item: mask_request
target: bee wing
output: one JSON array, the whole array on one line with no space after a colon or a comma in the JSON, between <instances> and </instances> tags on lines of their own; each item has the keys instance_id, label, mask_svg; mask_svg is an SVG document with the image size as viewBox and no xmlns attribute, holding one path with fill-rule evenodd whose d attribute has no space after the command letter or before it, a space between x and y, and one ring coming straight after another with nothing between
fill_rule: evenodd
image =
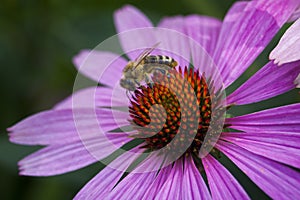
<instances>
[{"instance_id":1,"label":"bee wing","mask_svg":"<svg viewBox=\"0 0 300 200\"><path fill-rule=\"evenodd\" d=\"M155 44L150 48L145 49L138 57L135 62L136 62L135 67L134 65L134 69L142 62L144 58L148 56L160 43L161 42L159 42Z\"/></svg>"}]
</instances>

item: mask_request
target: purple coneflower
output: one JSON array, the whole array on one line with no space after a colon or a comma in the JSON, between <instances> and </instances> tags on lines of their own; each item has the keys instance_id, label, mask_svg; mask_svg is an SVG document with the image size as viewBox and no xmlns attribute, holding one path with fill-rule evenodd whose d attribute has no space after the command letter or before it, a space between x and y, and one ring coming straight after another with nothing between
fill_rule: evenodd
<instances>
[{"instance_id":1,"label":"purple coneflower","mask_svg":"<svg viewBox=\"0 0 300 200\"><path fill-rule=\"evenodd\" d=\"M20 175L45 176L61 174L81 168L105 158L125 144L138 138L141 143L116 158L87 184L74 199L249 199L248 195L232 174L218 161L219 155L227 157L259 187L273 199L294 199L300 197L300 174L295 168L300 168L300 107L298 103L233 117L227 116L222 127L223 131L208 153L201 157L201 151L215 117L222 117L225 111L231 107L262 101L284 93L294 88L299 81L300 66L299 55L290 45L284 46L286 41L298 37L294 29L299 30L296 23L287 33L270 57L283 66L279 66L270 61L223 101L214 72L203 73L206 56L198 58L195 49L189 47L185 40L177 40L168 35L162 35L158 40L165 44L164 49L170 52L182 52L181 57L194 59L194 68L188 67L188 63L176 55L172 55L180 64L166 77L158 73L153 79L154 83L141 86L127 97L112 100L113 88L119 85L123 69L128 61L109 52L91 51L84 50L74 58L74 63L81 73L108 86L89 88L77 92L50 110L33 115L8 129L11 142L30 145L42 145L47 146L19 161ZM175 30L188 36L199 43L213 59L223 80L224 88L229 86L249 67L283 25L287 22L299 5L299 1L277 0L258 0L247 2L238 2L233 5L222 22L214 18L194 15L164 18L157 27ZM114 14L116 27L119 33L139 28L153 27L152 23L138 10L131 6L125 6ZM119 39L121 44L130 59L134 61L141 51L130 52L139 41L145 41L149 46L154 45L152 32ZM101 65L106 66L111 60L114 60L100 80L96 72ZM135 161L146 151L154 153L139 162ZM283 48L285 55L293 51L293 57L286 60L280 56ZM112 102L118 107L127 107L130 114L119 109L112 108ZM168 146L165 156L154 152ZM173 162L165 164L169 157L176 157ZM175 139L179 128L183 136ZM187 140L190 144L187 148L181 149ZM133 130L124 131L123 127L130 126ZM183 107L189 107L183 117ZM158 129L157 134L152 134L152 129ZM161 112L160 104L166 112ZM132 167L128 174L123 173ZM171 153L180 154L179 158ZM215 107L215 116L211 115ZM194 100L190 107L190 99Z\"/></svg>"}]
</instances>

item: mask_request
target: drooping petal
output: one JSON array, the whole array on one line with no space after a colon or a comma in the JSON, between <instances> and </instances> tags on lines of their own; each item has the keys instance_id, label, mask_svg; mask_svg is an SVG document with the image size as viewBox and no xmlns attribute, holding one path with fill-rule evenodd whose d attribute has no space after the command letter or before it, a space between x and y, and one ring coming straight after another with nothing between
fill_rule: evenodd
<instances>
[{"instance_id":1,"label":"drooping petal","mask_svg":"<svg viewBox=\"0 0 300 200\"><path fill-rule=\"evenodd\" d=\"M193 160L192 157L187 157L184 163L184 171L182 183L182 198L185 199L200 199L207 200L211 199L211 196L205 183L199 171L195 165Z\"/></svg>"},{"instance_id":2,"label":"drooping petal","mask_svg":"<svg viewBox=\"0 0 300 200\"><path fill-rule=\"evenodd\" d=\"M289 63L295 61L300 60L300 33L299 35L300 29L300 19L298 19L284 34L277 45L270 54L269 58L271 59L269 60L274 60L274 63L281 65L287 63Z\"/></svg>"},{"instance_id":3,"label":"drooping petal","mask_svg":"<svg viewBox=\"0 0 300 200\"><path fill-rule=\"evenodd\" d=\"M111 164L112 165L107 166L90 181L81 189L74 199L79 200L85 199L90 200L95 199L105 199L109 193L120 179L123 174L132 162L138 157L139 153L141 153L141 149L138 147L134 147L136 148L130 151L131 152L126 152L114 160ZM130 153L134 150L137 152L134 154Z\"/></svg>"},{"instance_id":4,"label":"drooping petal","mask_svg":"<svg viewBox=\"0 0 300 200\"><path fill-rule=\"evenodd\" d=\"M219 141L216 147L220 150L240 168L249 178L273 199L293 199L300 196L300 192L299 188L300 182L300 173L286 166L259 155L250 152L242 148L230 143L219 140Z\"/></svg>"},{"instance_id":5,"label":"drooping petal","mask_svg":"<svg viewBox=\"0 0 300 200\"><path fill-rule=\"evenodd\" d=\"M118 199L123 200L131 199L135 200L141 199L141 198L147 190L148 188L154 180L156 172L146 172L148 173L134 174L130 175L130 174L121 181L110 193L107 197L107 199Z\"/></svg>"},{"instance_id":6,"label":"drooping petal","mask_svg":"<svg viewBox=\"0 0 300 200\"><path fill-rule=\"evenodd\" d=\"M103 199L107 196L110 191L119 180L124 172L107 167L104 169L98 174L88 183L80 190L74 198L80 200L84 199L89 200L95 199L95 200L100 198Z\"/></svg>"},{"instance_id":7,"label":"drooping petal","mask_svg":"<svg viewBox=\"0 0 300 200\"><path fill-rule=\"evenodd\" d=\"M172 17L164 18L159 22L158 27L164 29L158 29L156 35L157 33L157 37L161 43L159 47L162 48L162 53L172 57L173 58L178 62L179 66L188 66L190 57L190 50L188 44L188 38L183 34L186 34L184 26L185 21L183 16L176 16ZM168 29L170 30L165 30Z\"/></svg>"},{"instance_id":8,"label":"drooping petal","mask_svg":"<svg viewBox=\"0 0 300 200\"><path fill-rule=\"evenodd\" d=\"M172 170L172 165L168 165L159 171L155 179L151 185L150 185L148 189L144 195L142 199L145 200L151 199L155 199L156 195L166 181Z\"/></svg>"},{"instance_id":9,"label":"drooping petal","mask_svg":"<svg viewBox=\"0 0 300 200\"><path fill-rule=\"evenodd\" d=\"M279 162L290 165L297 168L300 168L300 146L299 148L300 140L300 134L298 133L279 132L269 133L260 133L252 132L248 133L240 132L227 132L221 134L221 139L231 142L252 152Z\"/></svg>"},{"instance_id":10,"label":"drooping petal","mask_svg":"<svg viewBox=\"0 0 300 200\"><path fill-rule=\"evenodd\" d=\"M117 138L113 139L114 144L113 146L110 142L106 142L103 138L94 137L84 141L84 143L81 141L77 141L72 143L60 145L51 145L40 150L26 157L19 162L20 170L20 175L41 176L47 176L56 175L76 170L91 164L108 156L122 145L124 141L124 137Z\"/></svg>"},{"instance_id":11,"label":"drooping petal","mask_svg":"<svg viewBox=\"0 0 300 200\"><path fill-rule=\"evenodd\" d=\"M227 98L227 104L235 104L239 105L257 102L273 97L286 92L294 88L295 88L294 80L300 72L300 62L296 62L287 64L281 67L279 67L272 62L270 62L255 74L241 86L231 94Z\"/></svg>"},{"instance_id":12,"label":"drooping petal","mask_svg":"<svg viewBox=\"0 0 300 200\"><path fill-rule=\"evenodd\" d=\"M119 107L128 106L128 98L121 97L121 93L124 92L118 88L113 88L115 89L104 87L89 87L75 92L70 96L65 99L54 106L54 109L58 109L79 108L85 108L106 107Z\"/></svg>"},{"instance_id":13,"label":"drooping petal","mask_svg":"<svg viewBox=\"0 0 300 200\"><path fill-rule=\"evenodd\" d=\"M298 5L298 2L291 0L280 0L276 1L270 0L256 0L258 1L243 2L239 2L233 5L233 6L225 17L214 56L216 63L220 70L225 82L225 86L229 85L239 77L251 64L267 45L285 22L287 21Z\"/></svg>"},{"instance_id":14,"label":"drooping petal","mask_svg":"<svg viewBox=\"0 0 300 200\"><path fill-rule=\"evenodd\" d=\"M97 88L95 95L95 101L99 107L113 107L111 108L118 107L127 107L129 104L129 100L126 94L126 90L123 88L118 84L112 90L108 88Z\"/></svg>"},{"instance_id":15,"label":"drooping petal","mask_svg":"<svg viewBox=\"0 0 300 200\"><path fill-rule=\"evenodd\" d=\"M103 83L109 86L114 87L119 81L122 75L122 70L127 65L127 61L119 55L111 52L107 52L95 50L83 50L73 58L73 62L79 72L83 74L94 81Z\"/></svg>"},{"instance_id":16,"label":"drooping petal","mask_svg":"<svg viewBox=\"0 0 300 200\"><path fill-rule=\"evenodd\" d=\"M180 189L184 186L182 186L183 174L183 163L182 159L175 161L173 168L165 182L157 194L155 199L168 199L179 200L183 199L182 194L182 190Z\"/></svg>"},{"instance_id":17,"label":"drooping petal","mask_svg":"<svg viewBox=\"0 0 300 200\"><path fill-rule=\"evenodd\" d=\"M97 106L99 106L95 100L94 96L95 96L96 87L88 87L90 88L85 88L81 90L74 92L73 94L62 101L58 103L54 106L54 109L58 109L56 110L63 109L82 108L94 108ZM109 88L108 88L108 89L112 90ZM74 100L74 104L73 102Z\"/></svg>"},{"instance_id":18,"label":"drooping petal","mask_svg":"<svg viewBox=\"0 0 300 200\"><path fill-rule=\"evenodd\" d=\"M155 178L157 173L157 168L158 170L162 163L161 159L157 160L150 156L144 161L135 169L131 172L119 183L115 187L110 193L107 197L107 199L125 199L123 200L132 199L141 199L145 194L148 189L150 189L150 186L153 182Z\"/></svg>"},{"instance_id":19,"label":"drooping petal","mask_svg":"<svg viewBox=\"0 0 300 200\"><path fill-rule=\"evenodd\" d=\"M80 140L81 139L96 137L97 136L102 137L107 131L119 128L120 126L124 126L129 124L126 119L127 115L122 112L99 109L94 110L94 109L83 108L81 109L77 109L53 110L41 112L27 118L8 129L11 143L12 142L21 144L36 145L63 144Z\"/></svg>"},{"instance_id":20,"label":"drooping petal","mask_svg":"<svg viewBox=\"0 0 300 200\"><path fill-rule=\"evenodd\" d=\"M139 10L133 6L129 5L126 5L114 13L114 20L117 32L119 33L120 42L124 52L128 55L131 60L135 60L139 55L143 51L134 51L142 48L151 47L157 43L155 35L153 26L149 19ZM141 28L149 28L143 30Z\"/></svg>"},{"instance_id":21,"label":"drooping petal","mask_svg":"<svg viewBox=\"0 0 300 200\"><path fill-rule=\"evenodd\" d=\"M241 116L231 118L227 118L225 123L230 124L230 128L231 128L247 132L273 132L277 131L282 132L289 132L300 133L300 104L292 104L290 105L284 106L265 110L258 112Z\"/></svg>"},{"instance_id":22,"label":"drooping petal","mask_svg":"<svg viewBox=\"0 0 300 200\"><path fill-rule=\"evenodd\" d=\"M224 166L223 166L214 158L210 155L209 154L204 158L202 160L203 164L207 177L210 189L212 196L212 198L217 200L218 199L250 199L249 197L242 187L237 181Z\"/></svg>"},{"instance_id":23,"label":"drooping petal","mask_svg":"<svg viewBox=\"0 0 300 200\"><path fill-rule=\"evenodd\" d=\"M190 156L184 163L185 168L183 170L183 160L181 159L176 161L173 167L169 165L160 170L157 176L154 181L149 187L147 191L143 197L143 199L204 199L211 199L211 197L207 187L200 174L197 168L195 167L194 162Z\"/></svg>"}]
</instances>

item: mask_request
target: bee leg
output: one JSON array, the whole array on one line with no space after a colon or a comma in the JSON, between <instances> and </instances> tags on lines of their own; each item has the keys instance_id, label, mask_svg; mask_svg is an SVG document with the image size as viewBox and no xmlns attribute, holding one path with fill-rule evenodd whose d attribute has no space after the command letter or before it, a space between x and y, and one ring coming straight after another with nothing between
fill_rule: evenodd
<instances>
[{"instance_id":1,"label":"bee leg","mask_svg":"<svg viewBox=\"0 0 300 200\"><path fill-rule=\"evenodd\" d=\"M146 83L150 85L151 88L153 88L154 83L149 75L147 74L145 77L145 79Z\"/></svg>"},{"instance_id":2,"label":"bee leg","mask_svg":"<svg viewBox=\"0 0 300 200\"><path fill-rule=\"evenodd\" d=\"M126 91L126 97L127 95L128 99L131 99L132 96L134 96L134 92L133 92L129 90Z\"/></svg>"},{"instance_id":3,"label":"bee leg","mask_svg":"<svg viewBox=\"0 0 300 200\"><path fill-rule=\"evenodd\" d=\"M166 75L169 79L171 76L170 77L170 73L167 72L167 70L159 68L154 69L164 75Z\"/></svg>"},{"instance_id":4,"label":"bee leg","mask_svg":"<svg viewBox=\"0 0 300 200\"><path fill-rule=\"evenodd\" d=\"M147 84L151 82L149 76L147 74L145 77L145 81Z\"/></svg>"},{"instance_id":5,"label":"bee leg","mask_svg":"<svg viewBox=\"0 0 300 200\"><path fill-rule=\"evenodd\" d=\"M130 99L130 95L132 95L130 91L128 90L126 90L126 95L128 99Z\"/></svg>"},{"instance_id":6,"label":"bee leg","mask_svg":"<svg viewBox=\"0 0 300 200\"><path fill-rule=\"evenodd\" d=\"M130 91L131 98L132 97L133 97L135 93L132 91Z\"/></svg>"},{"instance_id":7,"label":"bee leg","mask_svg":"<svg viewBox=\"0 0 300 200\"><path fill-rule=\"evenodd\" d=\"M136 80L135 79L135 83L137 87L135 88L138 88L142 85Z\"/></svg>"}]
</instances>

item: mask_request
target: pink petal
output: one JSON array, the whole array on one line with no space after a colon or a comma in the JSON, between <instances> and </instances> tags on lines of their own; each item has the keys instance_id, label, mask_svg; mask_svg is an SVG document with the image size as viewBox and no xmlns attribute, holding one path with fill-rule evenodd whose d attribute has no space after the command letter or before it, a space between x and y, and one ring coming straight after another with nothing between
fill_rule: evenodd
<instances>
[{"instance_id":1,"label":"pink petal","mask_svg":"<svg viewBox=\"0 0 300 200\"><path fill-rule=\"evenodd\" d=\"M214 158L210 155L209 154L204 158L202 160L203 164L207 177L213 199L246 199L250 199L249 197L242 187L237 181L224 166L223 166Z\"/></svg>"},{"instance_id":2,"label":"pink petal","mask_svg":"<svg viewBox=\"0 0 300 200\"><path fill-rule=\"evenodd\" d=\"M148 189L151 189L150 186L153 182L157 173L157 169L161 166L162 162L158 160L153 159L153 157L148 157L137 168L131 172L119 183L115 187L110 193L107 197L107 199L125 199L123 200L132 199L141 199L145 194Z\"/></svg>"},{"instance_id":3,"label":"pink petal","mask_svg":"<svg viewBox=\"0 0 300 200\"><path fill-rule=\"evenodd\" d=\"M187 35L192 38L189 40L190 44L191 54L194 67L199 69L201 73L205 73L206 77L210 77L214 80L219 80L219 77L215 77L214 74L217 72L213 72L218 69L215 67L214 62L211 57L215 51L216 45L220 31L221 26L222 24L220 20L210 17L194 15L190 15L185 18L185 27Z\"/></svg>"},{"instance_id":4,"label":"pink petal","mask_svg":"<svg viewBox=\"0 0 300 200\"><path fill-rule=\"evenodd\" d=\"M294 81L294 83L296 86L296 88L300 88L300 72L297 77Z\"/></svg>"},{"instance_id":5,"label":"pink petal","mask_svg":"<svg viewBox=\"0 0 300 200\"><path fill-rule=\"evenodd\" d=\"M227 104L235 104L239 105L257 102L273 97L286 92L294 88L295 88L294 80L300 72L300 62L287 64L283 67L279 67L271 62L270 62L255 74L241 86L231 94L227 98Z\"/></svg>"},{"instance_id":6,"label":"pink petal","mask_svg":"<svg viewBox=\"0 0 300 200\"><path fill-rule=\"evenodd\" d=\"M279 132L269 133L260 133L252 132L248 133L234 132L227 132L221 134L221 139L231 142L241 147L245 148L245 149L254 153L282 163L290 165L297 168L300 168L300 150L299 146L300 142L300 134L298 133Z\"/></svg>"},{"instance_id":7,"label":"pink petal","mask_svg":"<svg viewBox=\"0 0 300 200\"><path fill-rule=\"evenodd\" d=\"M149 188L149 187L154 180L156 172L148 172L146 173L130 174L121 181L111 192L107 197L107 199L118 199L122 200L133 199L141 199L145 193Z\"/></svg>"},{"instance_id":8,"label":"pink petal","mask_svg":"<svg viewBox=\"0 0 300 200\"><path fill-rule=\"evenodd\" d=\"M83 50L73 58L73 62L79 72L83 74L89 78L97 82L100 82L113 87L118 83L122 75L122 70L127 65L127 61L119 55L111 52L107 52L95 50Z\"/></svg>"},{"instance_id":9,"label":"pink petal","mask_svg":"<svg viewBox=\"0 0 300 200\"><path fill-rule=\"evenodd\" d=\"M181 196L183 200L184 199L211 199L208 189L193 161L191 157L187 157L184 164L185 166L183 174L182 169L182 160L176 161L175 166L169 165L160 170L157 176L154 181L149 187L143 198L144 199L165 199L168 195L169 199L180 199ZM182 185L181 183L178 179L182 179Z\"/></svg>"},{"instance_id":10,"label":"pink petal","mask_svg":"<svg viewBox=\"0 0 300 200\"><path fill-rule=\"evenodd\" d=\"M162 187L163 185L166 181L172 170L172 165L168 165L159 171L155 179L151 185L149 187L142 199L144 200L151 199L155 199L156 196L158 192Z\"/></svg>"},{"instance_id":11,"label":"pink petal","mask_svg":"<svg viewBox=\"0 0 300 200\"><path fill-rule=\"evenodd\" d=\"M151 27L153 26L151 22L140 10L135 7L131 5L125 5L125 6L117 10L114 14L114 18L117 31L118 32L122 32L132 29L144 27Z\"/></svg>"},{"instance_id":12,"label":"pink petal","mask_svg":"<svg viewBox=\"0 0 300 200\"><path fill-rule=\"evenodd\" d=\"M267 45L281 27L289 18L298 5L299 4L292 0L287 1L285 0L272 1L274 0L256 0L258 1L242 2L235 3L226 16L223 23L217 47L214 56L216 63L222 74L225 86L229 85L239 77L251 64Z\"/></svg>"},{"instance_id":13,"label":"pink petal","mask_svg":"<svg viewBox=\"0 0 300 200\"><path fill-rule=\"evenodd\" d=\"M299 35L300 29L300 19L298 19L284 34L277 45L270 54L269 58L271 59L269 60L274 60L274 63L281 65L287 63L289 63L295 61L300 60L300 33Z\"/></svg>"},{"instance_id":14,"label":"pink petal","mask_svg":"<svg viewBox=\"0 0 300 200\"><path fill-rule=\"evenodd\" d=\"M270 109L254 113L236 117L231 118L227 118L225 123L230 124L230 128L231 128L247 132L273 132L277 131L282 132L289 132L300 133L300 104L292 104L290 105L284 106Z\"/></svg>"},{"instance_id":15,"label":"pink petal","mask_svg":"<svg viewBox=\"0 0 300 200\"><path fill-rule=\"evenodd\" d=\"M116 150L122 145L124 141L124 137L117 138L113 141L116 145L112 145L110 142L106 142L103 138L95 137L87 140L83 143L80 141L62 145L52 145L44 148L26 157L19 162L20 170L20 175L41 176L48 176L60 174L76 170L91 164L106 157ZM94 157L95 154L98 157Z\"/></svg>"},{"instance_id":16,"label":"pink petal","mask_svg":"<svg viewBox=\"0 0 300 200\"><path fill-rule=\"evenodd\" d=\"M164 29L157 29L157 37L159 41L161 41L160 45L159 47L163 50L167 50L162 52L163 55L167 55L173 58L177 61L179 66L188 66L189 64L190 55L190 51L188 43L188 39L185 35L185 30L184 26L185 22L184 17L178 16L174 16L176 17L172 17L164 18L159 22L158 27Z\"/></svg>"},{"instance_id":17,"label":"pink petal","mask_svg":"<svg viewBox=\"0 0 300 200\"><path fill-rule=\"evenodd\" d=\"M182 183L182 198L185 199L201 199L206 200L211 199L211 196L205 183L199 171L195 165L193 160L191 156L187 157L184 163L185 167L184 166L184 171Z\"/></svg>"},{"instance_id":18,"label":"pink petal","mask_svg":"<svg viewBox=\"0 0 300 200\"><path fill-rule=\"evenodd\" d=\"M171 172L160 190L157 194L156 197L156 199L169 199L178 200L183 199L182 194L183 192L181 188L184 186L182 186L183 176L183 164L182 159L180 159L175 162Z\"/></svg>"},{"instance_id":19,"label":"pink petal","mask_svg":"<svg viewBox=\"0 0 300 200\"><path fill-rule=\"evenodd\" d=\"M53 110L41 112L27 118L7 130L10 132L10 141L16 143L32 145L63 144L102 135L108 131L116 129L122 126L129 125L127 121L127 115L123 112L100 109L95 110L93 109L81 108L83 109L76 109L72 110L68 109L64 110ZM127 134L123 134L124 137Z\"/></svg>"},{"instance_id":20,"label":"pink petal","mask_svg":"<svg viewBox=\"0 0 300 200\"><path fill-rule=\"evenodd\" d=\"M104 199L109 193L117 182L119 181L123 174L123 172L121 171L116 170L109 167L106 167L99 173L81 189L74 198L75 199L79 200L84 199L92 199L90 200Z\"/></svg>"},{"instance_id":21,"label":"pink petal","mask_svg":"<svg viewBox=\"0 0 300 200\"><path fill-rule=\"evenodd\" d=\"M154 31L155 30L150 27L154 27L153 26L149 19L139 10L133 6L129 5L126 5L114 13L114 20L117 31L119 34L118 36L120 40L121 45L124 51L129 57L131 60L135 60L139 55L143 51L134 51L138 49L151 47L157 43ZM147 27L147 29L141 29Z\"/></svg>"},{"instance_id":22,"label":"pink petal","mask_svg":"<svg viewBox=\"0 0 300 200\"><path fill-rule=\"evenodd\" d=\"M54 109L58 109L79 108L85 108L106 107L120 107L124 106L124 107L129 105L128 98L125 98L125 93L123 97L121 94L125 92L123 91L125 90L117 88L113 89L104 87L90 87L74 92L73 94L54 106Z\"/></svg>"},{"instance_id":23,"label":"pink petal","mask_svg":"<svg viewBox=\"0 0 300 200\"><path fill-rule=\"evenodd\" d=\"M136 153L134 157L131 153L127 152L123 154L112 162L111 164L114 168L107 166L90 181L84 186L76 196L74 199L104 199L118 182L123 174L129 166L138 156L141 151L140 147L135 147L137 154Z\"/></svg>"},{"instance_id":24,"label":"pink petal","mask_svg":"<svg viewBox=\"0 0 300 200\"><path fill-rule=\"evenodd\" d=\"M130 105L129 100L126 94L126 90L123 88L118 84L113 88L114 89L100 87L102 88L100 88L98 87L95 94L95 101L98 106L99 104L99 107L113 107L111 108L118 107L127 107Z\"/></svg>"},{"instance_id":25,"label":"pink petal","mask_svg":"<svg viewBox=\"0 0 300 200\"><path fill-rule=\"evenodd\" d=\"M206 16L192 15L185 17L185 22L184 27L185 25L186 32L189 36L201 45L208 53L208 54L212 55L215 50L222 23L219 19L214 18Z\"/></svg>"},{"instance_id":26,"label":"pink petal","mask_svg":"<svg viewBox=\"0 0 300 200\"><path fill-rule=\"evenodd\" d=\"M288 167L264 157L254 154L242 148L230 143L219 140L219 143L215 146L220 150L240 168L248 177L273 199L293 199L300 196L300 192L299 188L300 182L300 173L295 171Z\"/></svg>"},{"instance_id":27,"label":"pink petal","mask_svg":"<svg viewBox=\"0 0 300 200\"><path fill-rule=\"evenodd\" d=\"M295 21L300 18L300 5L297 10L293 13L289 20L289 22L291 22Z\"/></svg>"},{"instance_id":28,"label":"pink petal","mask_svg":"<svg viewBox=\"0 0 300 200\"><path fill-rule=\"evenodd\" d=\"M95 100L94 96L97 88L95 87L90 87L88 88L82 89L75 92L70 96L65 99L54 106L54 109L60 110L61 109L83 108L95 108L96 106L100 106ZM111 90L110 87L109 90Z\"/></svg>"}]
</instances>

